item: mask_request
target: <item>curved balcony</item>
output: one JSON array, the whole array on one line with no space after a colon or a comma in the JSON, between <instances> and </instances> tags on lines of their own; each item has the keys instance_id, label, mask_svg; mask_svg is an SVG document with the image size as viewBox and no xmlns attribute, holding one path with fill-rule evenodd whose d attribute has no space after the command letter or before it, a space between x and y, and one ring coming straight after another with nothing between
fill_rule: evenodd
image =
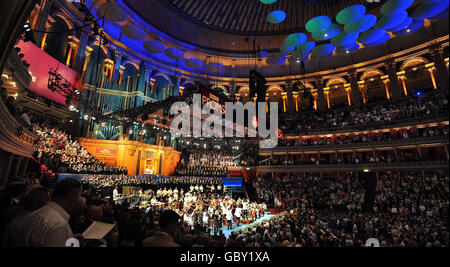
<instances>
[{"instance_id":1,"label":"curved balcony","mask_svg":"<svg viewBox=\"0 0 450 267\"><path fill-rule=\"evenodd\" d=\"M24 65L22 62L22 60L14 49L12 49L10 54L7 60L6 66L9 70L12 77L15 82L17 82L21 89L22 88L28 88L29 85L32 80L32 77L28 70Z\"/></svg>"},{"instance_id":2,"label":"curved balcony","mask_svg":"<svg viewBox=\"0 0 450 267\"><path fill-rule=\"evenodd\" d=\"M11 114L2 100L0 100L0 148L11 153L21 156L27 157L31 157L36 149L34 143L37 137L31 132L24 128Z\"/></svg>"},{"instance_id":3,"label":"curved balcony","mask_svg":"<svg viewBox=\"0 0 450 267\"><path fill-rule=\"evenodd\" d=\"M264 155L287 153L292 154L314 151L325 151L356 150L358 151L367 150L384 147L396 147L416 145L418 146L425 145L431 145L448 144L449 142L448 136L442 136L422 137L407 139L389 140L377 141L362 143L338 144L326 145L296 146L277 147L272 149L260 149L259 154Z\"/></svg>"},{"instance_id":4,"label":"curved balcony","mask_svg":"<svg viewBox=\"0 0 450 267\"><path fill-rule=\"evenodd\" d=\"M383 171L422 171L431 170L435 171L442 170L448 170L448 161L427 161L425 162L407 162L385 163L363 164L345 164L323 165L287 165L263 166L253 167L258 173L300 173L304 172L309 173L334 172L343 172L347 171L362 172L365 170L369 170L370 172Z\"/></svg>"},{"instance_id":5,"label":"curved balcony","mask_svg":"<svg viewBox=\"0 0 450 267\"><path fill-rule=\"evenodd\" d=\"M346 132L366 131L371 130L377 130L391 128L406 127L419 124L422 124L448 121L449 117L448 113L443 113L441 114L436 114L429 116L413 118L398 120L393 121L389 123L384 122L361 125L347 126L343 127L323 128L315 130L304 130L300 132L295 130L288 130L284 132L285 137L294 137L311 135L334 134Z\"/></svg>"}]
</instances>

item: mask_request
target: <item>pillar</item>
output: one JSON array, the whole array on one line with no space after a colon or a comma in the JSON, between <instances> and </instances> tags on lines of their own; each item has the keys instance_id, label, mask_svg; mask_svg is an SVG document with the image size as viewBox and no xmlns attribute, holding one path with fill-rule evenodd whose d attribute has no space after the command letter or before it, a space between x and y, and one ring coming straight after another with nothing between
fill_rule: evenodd
<instances>
[{"instance_id":1,"label":"pillar","mask_svg":"<svg viewBox=\"0 0 450 267\"><path fill-rule=\"evenodd\" d=\"M286 114L287 110L287 93L285 92L282 93L283 107L283 112L285 112Z\"/></svg>"},{"instance_id":2,"label":"pillar","mask_svg":"<svg viewBox=\"0 0 450 267\"><path fill-rule=\"evenodd\" d=\"M388 75L384 75L386 76L382 76L381 79L385 87L386 98L389 100L391 99L391 91L390 93L388 82L389 84L389 79Z\"/></svg>"},{"instance_id":3,"label":"pillar","mask_svg":"<svg viewBox=\"0 0 450 267\"><path fill-rule=\"evenodd\" d=\"M366 104L368 100L367 92L365 86L365 81L358 81L358 86L362 96L363 103Z\"/></svg>"},{"instance_id":4,"label":"pillar","mask_svg":"<svg viewBox=\"0 0 450 267\"><path fill-rule=\"evenodd\" d=\"M316 80L317 98L317 106L318 110L325 111L327 108L324 91L323 81L322 79L318 79Z\"/></svg>"},{"instance_id":5,"label":"pillar","mask_svg":"<svg viewBox=\"0 0 450 267\"><path fill-rule=\"evenodd\" d=\"M328 109L331 109L330 100L330 89L331 88L328 87L324 88L324 93L326 98L327 104Z\"/></svg>"},{"instance_id":6,"label":"pillar","mask_svg":"<svg viewBox=\"0 0 450 267\"><path fill-rule=\"evenodd\" d=\"M356 71L357 70L351 70L348 74L350 84L351 92L351 102L352 102L354 106L360 106L363 98L362 94L358 85L358 75Z\"/></svg>"},{"instance_id":7,"label":"pillar","mask_svg":"<svg viewBox=\"0 0 450 267\"><path fill-rule=\"evenodd\" d=\"M443 48L438 44L434 44L436 45L432 45L430 49L430 53L435 64L437 77L436 76L438 85L439 83L440 90L447 92L449 91L449 79L448 75L449 75L443 55Z\"/></svg>"},{"instance_id":8,"label":"pillar","mask_svg":"<svg viewBox=\"0 0 450 267\"><path fill-rule=\"evenodd\" d=\"M293 113L295 109L293 94L293 84L292 80L287 80L285 84L286 88L287 104L287 110L289 113Z\"/></svg>"},{"instance_id":9,"label":"pillar","mask_svg":"<svg viewBox=\"0 0 450 267\"><path fill-rule=\"evenodd\" d=\"M344 86L347 96L347 100L348 106L352 106L351 91L352 91L351 89L351 85L349 84L345 84Z\"/></svg>"},{"instance_id":10,"label":"pillar","mask_svg":"<svg viewBox=\"0 0 450 267\"><path fill-rule=\"evenodd\" d=\"M52 2L54 1L48 0L40 0L40 7L37 19L36 18L36 23L34 26L35 29L42 30L46 28L47 21L49 14L51 10ZM34 38L35 36L36 43L38 44L42 43L43 39L46 34L41 32L36 32ZM33 2L37 2L39 1L35 1Z\"/></svg>"},{"instance_id":11,"label":"pillar","mask_svg":"<svg viewBox=\"0 0 450 267\"><path fill-rule=\"evenodd\" d=\"M69 49L66 60L66 66L70 67L75 65L76 61L76 57L79 44L79 39L73 36L69 36L69 42L68 40Z\"/></svg>"},{"instance_id":12,"label":"pillar","mask_svg":"<svg viewBox=\"0 0 450 267\"><path fill-rule=\"evenodd\" d=\"M299 110L299 93L297 92L293 92L293 96L295 105L295 111L298 112Z\"/></svg>"},{"instance_id":13,"label":"pillar","mask_svg":"<svg viewBox=\"0 0 450 267\"><path fill-rule=\"evenodd\" d=\"M402 72L398 72L397 75L399 79L401 82L404 96L408 96L408 91L406 83L406 78L405 71L400 71Z\"/></svg>"},{"instance_id":14,"label":"pillar","mask_svg":"<svg viewBox=\"0 0 450 267\"><path fill-rule=\"evenodd\" d=\"M397 77L396 65L395 61L392 59L388 59L385 63L389 80L389 89L394 99L397 99L402 97L402 91L398 76Z\"/></svg>"},{"instance_id":15,"label":"pillar","mask_svg":"<svg viewBox=\"0 0 450 267\"><path fill-rule=\"evenodd\" d=\"M5 62L11 52L16 41L19 37L23 30L23 26L28 18L38 0L10 0L8 1L2 1L0 5L1 6L0 13L0 73L2 73Z\"/></svg>"},{"instance_id":16,"label":"pillar","mask_svg":"<svg viewBox=\"0 0 450 267\"><path fill-rule=\"evenodd\" d=\"M435 90L438 89L436 80L435 75L436 68L435 67L435 63L428 63L430 64L426 64L425 66L429 72L430 73L430 77L433 85L433 87Z\"/></svg>"},{"instance_id":17,"label":"pillar","mask_svg":"<svg viewBox=\"0 0 450 267\"><path fill-rule=\"evenodd\" d=\"M85 53L88 43L88 37L86 33L82 32L81 31L77 50L75 54L75 61L73 65L73 68L79 72L80 74L82 70L84 65L84 61Z\"/></svg>"}]
</instances>

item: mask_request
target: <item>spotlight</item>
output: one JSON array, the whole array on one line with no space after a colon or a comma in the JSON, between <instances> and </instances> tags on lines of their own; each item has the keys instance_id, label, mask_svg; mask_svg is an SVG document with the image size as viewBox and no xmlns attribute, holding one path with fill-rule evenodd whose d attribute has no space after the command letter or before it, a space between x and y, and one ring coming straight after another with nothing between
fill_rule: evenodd
<instances>
[{"instance_id":1,"label":"spotlight","mask_svg":"<svg viewBox=\"0 0 450 267\"><path fill-rule=\"evenodd\" d=\"M417 96L421 96L422 94L419 90L416 94Z\"/></svg>"}]
</instances>

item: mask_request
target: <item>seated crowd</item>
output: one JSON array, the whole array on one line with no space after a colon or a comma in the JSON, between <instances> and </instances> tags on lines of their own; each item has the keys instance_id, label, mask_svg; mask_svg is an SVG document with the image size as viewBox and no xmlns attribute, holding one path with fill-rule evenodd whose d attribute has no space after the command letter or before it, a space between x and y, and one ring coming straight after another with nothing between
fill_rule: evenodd
<instances>
[{"instance_id":1,"label":"seated crowd","mask_svg":"<svg viewBox=\"0 0 450 267\"><path fill-rule=\"evenodd\" d=\"M449 199L448 174L433 174L424 176L415 174L400 176L392 174L386 174L379 177L375 200L371 209L363 209L363 200L365 192L361 181L353 177L341 178L298 177L274 181L270 178L261 178L254 181L257 199L270 203L279 207L288 207L294 209L292 213L279 216L236 235L247 244L257 243L264 246L339 247L363 247L369 238L379 239L381 247L448 247L449 243L448 213Z\"/></svg>"},{"instance_id":2,"label":"seated crowd","mask_svg":"<svg viewBox=\"0 0 450 267\"><path fill-rule=\"evenodd\" d=\"M41 126L34 124L33 127L33 131L38 137L36 144L37 150L34 155L36 159L55 173L75 173L88 174L92 173L105 174L127 174L126 168L118 167L109 167L103 162L98 160L94 157L75 140L73 140L71 136L55 128L47 127L45 123Z\"/></svg>"},{"instance_id":3,"label":"seated crowd","mask_svg":"<svg viewBox=\"0 0 450 267\"><path fill-rule=\"evenodd\" d=\"M284 117L279 119L281 123L280 128L285 131L294 131L303 133L316 130L325 129L340 128L349 126L362 127L366 129L372 126L381 125L387 125L393 122L411 118L425 117L436 114L444 114L448 113L448 95L440 93L430 93L420 97L412 96L393 102L392 101L376 104L365 105L358 107L353 107L340 110L334 109L323 112L299 112L295 114L279 114Z\"/></svg>"},{"instance_id":4,"label":"seated crowd","mask_svg":"<svg viewBox=\"0 0 450 267\"><path fill-rule=\"evenodd\" d=\"M322 154L320 155L316 154L294 155L275 155L260 163L260 165L326 165L349 164L365 164L388 163L413 162L421 161L420 157L417 153L413 153L410 151L399 151L396 156L394 153L375 153L377 154L363 152L355 155L354 153L342 153L337 155L333 154Z\"/></svg>"},{"instance_id":5,"label":"seated crowd","mask_svg":"<svg viewBox=\"0 0 450 267\"><path fill-rule=\"evenodd\" d=\"M449 136L449 125L441 124L439 126L420 128L412 128L393 130L390 132L385 132L381 131L377 132L371 132L367 134L338 135L336 135L329 137L315 137L287 140L288 141L279 140L279 146L306 146L329 145L357 144L384 141L388 141L426 137L441 136Z\"/></svg>"},{"instance_id":6,"label":"seated crowd","mask_svg":"<svg viewBox=\"0 0 450 267\"><path fill-rule=\"evenodd\" d=\"M191 190L196 187L201 187L205 190L210 189L214 190L223 187L223 180L215 177L178 177L172 176L168 177L164 177L149 175L136 176L116 175L86 175L82 177L82 182L90 187L97 188L101 187L130 186L138 186L143 188L156 190L165 187L169 187L178 188L186 190Z\"/></svg>"},{"instance_id":7,"label":"seated crowd","mask_svg":"<svg viewBox=\"0 0 450 267\"><path fill-rule=\"evenodd\" d=\"M194 190L182 194L175 189L164 196L162 191L151 199L154 204L146 208L131 207L126 203L120 204L108 199L102 199L94 194L83 193L79 182L69 179L58 182L53 190L37 185L31 186L12 184L1 194L3 246L63 246L68 238L79 237L83 246L136 247L298 247L363 247L369 238L379 239L381 247L440 247L449 245L448 211L449 199L448 174L439 173L399 175L388 173L379 176L372 205L366 203L364 179L358 179L351 175L341 178L309 176L279 179L260 178L253 181L256 192L256 203L243 199L234 199L212 192L203 194ZM224 235L223 226L252 222L263 214L265 203L292 210L260 223L250 224L248 228L233 232L228 238ZM101 240L85 240L80 236L93 221L117 224L115 228ZM50 214L57 213L70 218L69 223L45 220ZM57 227L63 231L56 232Z\"/></svg>"},{"instance_id":8,"label":"seated crowd","mask_svg":"<svg viewBox=\"0 0 450 267\"><path fill-rule=\"evenodd\" d=\"M231 153L216 152L210 151L197 151L190 154L188 159L186 160L183 158L180 163L179 167L177 169L177 174L181 176L227 176L228 172L228 167L235 166L238 164Z\"/></svg>"}]
</instances>

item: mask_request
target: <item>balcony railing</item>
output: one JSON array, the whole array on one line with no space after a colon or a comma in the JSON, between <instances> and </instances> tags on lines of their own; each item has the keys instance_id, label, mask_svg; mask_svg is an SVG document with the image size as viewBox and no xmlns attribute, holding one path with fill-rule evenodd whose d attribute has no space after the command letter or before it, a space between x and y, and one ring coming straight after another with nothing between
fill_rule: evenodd
<instances>
[{"instance_id":1,"label":"balcony railing","mask_svg":"<svg viewBox=\"0 0 450 267\"><path fill-rule=\"evenodd\" d=\"M449 142L448 136L442 135L443 136L422 137L406 139L391 140L377 141L362 143L339 144L323 145L316 145L304 146L300 145L294 146L277 147L272 149L260 149L259 153L261 154L284 153L288 153L318 151L325 151L354 150L358 150L374 148L383 147L394 147L414 145L432 144L436 144L443 143L448 144Z\"/></svg>"},{"instance_id":2,"label":"balcony railing","mask_svg":"<svg viewBox=\"0 0 450 267\"><path fill-rule=\"evenodd\" d=\"M0 148L14 154L27 157L31 157L36 149L34 143L37 137L31 132L23 127L11 114L2 100L0 100Z\"/></svg>"},{"instance_id":3,"label":"balcony railing","mask_svg":"<svg viewBox=\"0 0 450 267\"><path fill-rule=\"evenodd\" d=\"M448 113L444 113L440 114L436 114L428 116L422 117L404 119L400 120L396 120L389 123L386 122L361 125L348 126L316 129L296 131L297 130L286 130L284 133L285 137L305 136L310 135L314 135L329 134L351 132L359 131L376 130L381 129L403 127L417 124L421 124L446 121L450 118L449 117Z\"/></svg>"},{"instance_id":4,"label":"balcony railing","mask_svg":"<svg viewBox=\"0 0 450 267\"><path fill-rule=\"evenodd\" d=\"M363 172L365 169L371 172L380 171L406 171L449 170L448 161L425 161L423 162L406 162L384 163L358 164L345 164L323 165L279 165L267 166L245 167L233 167L232 170L241 170L246 169L255 170L260 173L309 173L332 172L358 171Z\"/></svg>"},{"instance_id":5,"label":"balcony railing","mask_svg":"<svg viewBox=\"0 0 450 267\"><path fill-rule=\"evenodd\" d=\"M28 70L24 65L22 62L22 60L17 53L15 49L12 49L12 50L9 57L8 57L6 66L10 71L10 75L12 76L13 80L19 84L21 88L28 88L29 85L32 80L32 77Z\"/></svg>"}]
</instances>

